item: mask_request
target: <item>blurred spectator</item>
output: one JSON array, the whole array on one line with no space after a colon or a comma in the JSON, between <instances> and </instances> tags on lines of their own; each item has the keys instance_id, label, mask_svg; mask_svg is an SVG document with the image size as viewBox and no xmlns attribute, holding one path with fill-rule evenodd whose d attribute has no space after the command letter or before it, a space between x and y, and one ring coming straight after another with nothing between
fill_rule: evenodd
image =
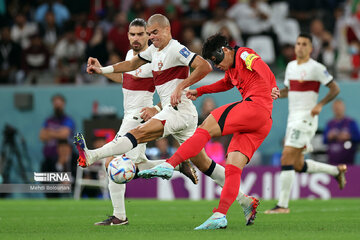
<instances>
[{"instance_id":1,"label":"blurred spectator","mask_svg":"<svg viewBox=\"0 0 360 240\"><path fill-rule=\"evenodd\" d=\"M301 32L309 32L309 28L311 20L317 17L318 9L320 9L323 7L319 4L323 1L308 0L304 0L300 1L296 0L288 0L290 11L290 17L294 18L298 20L301 28Z\"/></svg>"},{"instance_id":2,"label":"blurred spectator","mask_svg":"<svg viewBox=\"0 0 360 240\"><path fill-rule=\"evenodd\" d=\"M82 41L76 38L74 30L74 26L73 23L69 22L66 27L65 32L63 39L59 41L55 48L55 56L57 63L57 74L56 72L57 77L56 82L59 83L70 83L81 82L81 76L79 70L84 61L86 44Z\"/></svg>"},{"instance_id":3,"label":"blurred spectator","mask_svg":"<svg viewBox=\"0 0 360 240\"><path fill-rule=\"evenodd\" d=\"M14 84L16 81L16 74L21 65L21 49L20 45L13 41L12 40L10 34L10 29L7 25L1 29L0 50L0 84Z\"/></svg>"},{"instance_id":4,"label":"blurred spectator","mask_svg":"<svg viewBox=\"0 0 360 240\"><path fill-rule=\"evenodd\" d=\"M18 13L16 17L15 18L15 24L12 26L11 31L11 36L12 40L20 44L23 50L29 47L30 43L30 36L31 36L37 33L38 29L36 24L32 22L28 22L25 15L22 13Z\"/></svg>"},{"instance_id":5,"label":"blurred spectator","mask_svg":"<svg viewBox=\"0 0 360 240\"><path fill-rule=\"evenodd\" d=\"M176 152L176 148L172 147L169 143L169 142L168 138L161 138L155 141L155 148L153 148L147 149L147 155L149 155L149 158L153 160L155 160L166 159L170 157Z\"/></svg>"},{"instance_id":6,"label":"blurred spectator","mask_svg":"<svg viewBox=\"0 0 360 240\"><path fill-rule=\"evenodd\" d=\"M212 138L205 146L205 151L209 157L217 163L223 165L225 165L225 155L226 157L225 145L228 145L231 138L231 136L224 136L220 137ZM201 108L201 112L199 115L199 119L198 124L201 124L216 107L216 103L212 97L207 97L202 101Z\"/></svg>"},{"instance_id":7,"label":"blurred spectator","mask_svg":"<svg viewBox=\"0 0 360 240\"><path fill-rule=\"evenodd\" d=\"M345 105L343 101L338 99L333 102L332 109L334 114L334 118L327 123L324 134L324 141L328 146L328 160L330 164L342 164L344 163L349 165L354 164L355 156L358 144L360 141L360 135L359 128L357 124L354 120L349 117L345 116Z\"/></svg>"},{"instance_id":8,"label":"blurred spectator","mask_svg":"<svg viewBox=\"0 0 360 240\"><path fill-rule=\"evenodd\" d=\"M221 35L225 36L229 44L229 46L234 48L236 46L240 46L244 43L241 42L237 42L240 41L239 38L234 37L232 34L232 33L227 26L223 26L220 30Z\"/></svg>"},{"instance_id":9,"label":"blurred spectator","mask_svg":"<svg viewBox=\"0 0 360 240\"><path fill-rule=\"evenodd\" d=\"M201 113L199 115L199 119L198 124L201 124L216 107L216 104L213 98L211 97L207 97L203 99L201 106Z\"/></svg>"},{"instance_id":10,"label":"blurred spectator","mask_svg":"<svg viewBox=\"0 0 360 240\"><path fill-rule=\"evenodd\" d=\"M87 43L89 42L93 34L93 25L94 25L93 21L89 21L87 17L87 13L82 12L84 13L79 13L76 18L75 34L77 38Z\"/></svg>"},{"instance_id":11,"label":"blurred spectator","mask_svg":"<svg viewBox=\"0 0 360 240\"><path fill-rule=\"evenodd\" d=\"M208 12L206 9L201 8L200 4L200 0L190 0L190 6L189 10L184 13L184 17L183 21L184 27L189 27L193 28L197 37L201 37L201 32L203 24L210 18L209 10Z\"/></svg>"},{"instance_id":12,"label":"blurred spectator","mask_svg":"<svg viewBox=\"0 0 360 240\"><path fill-rule=\"evenodd\" d=\"M280 55L277 56L276 63L276 72L282 73L285 72L286 67L289 62L295 59L295 54L294 45L292 44L284 44L281 48L281 50Z\"/></svg>"},{"instance_id":13,"label":"blurred spectator","mask_svg":"<svg viewBox=\"0 0 360 240\"><path fill-rule=\"evenodd\" d=\"M129 48L128 38L127 33L128 35L128 26L127 17L125 12L121 12L116 15L114 19L114 24L111 30L109 31L107 40L109 45L110 51L112 50L116 50L120 55L122 59L125 59L126 54Z\"/></svg>"},{"instance_id":14,"label":"blurred spectator","mask_svg":"<svg viewBox=\"0 0 360 240\"><path fill-rule=\"evenodd\" d=\"M60 139L65 139L71 141L73 135L75 130L75 124L71 117L67 116L65 112L65 108L66 102L65 98L61 95L57 94L52 97L53 115L46 119L40 132L40 138L44 143L43 153L45 161L50 161L58 158L57 149L57 144Z\"/></svg>"},{"instance_id":15,"label":"blurred spectator","mask_svg":"<svg viewBox=\"0 0 360 240\"><path fill-rule=\"evenodd\" d=\"M195 35L194 29L190 27L186 27L182 32L182 44L183 44L191 51L199 55L201 55L202 47L202 41L198 38Z\"/></svg>"},{"instance_id":16,"label":"blurred spectator","mask_svg":"<svg viewBox=\"0 0 360 240\"><path fill-rule=\"evenodd\" d=\"M269 5L265 2L257 0L250 0L247 2L240 2L231 7L227 12L227 16L235 20L243 35L250 35L259 34L263 32L267 32L271 30L271 24L270 20L271 16L271 9Z\"/></svg>"},{"instance_id":17,"label":"blurred spectator","mask_svg":"<svg viewBox=\"0 0 360 240\"><path fill-rule=\"evenodd\" d=\"M220 3L215 9L213 13L213 18L212 18L204 23L202 30L202 39L205 40L212 35L216 34L217 33L225 26L227 27L229 31L231 36L233 36L234 40L237 42L241 42L241 37L240 32L238 27L234 21L226 17L226 7L227 7L224 3Z\"/></svg>"},{"instance_id":18,"label":"blurred spectator","mask_svg":"<svg viewBox=\"0 0 360 240\"><path fill-rule=\"evenodd\" d=\"M136 18L141 18L147 20L150 16L150 14L143 0L134 0L128 12L128 21L130 22Z\"/></svg>"},{"instance_id":19,"label":"blurred spectator","mask_svg":"<svg viewBox=\"0 0 360 240\"><path fill-rule=\"evenodd\" d=\"M44 3L39 6L38 7L35 11L34 18L36 22L40 23L44 22L46 14L48 11L52 11L55 15L55 20L57 25L59 26L63 26L63 25L66 21L70 19L71 15L69 11L65 5L63 5L61 0L46 0Z\"/></svg>"},{"instance_id":20,"label":"blurred spectator","mask_svg":"<svg viewBox=\"0 0 360 240\"><path fill-rule=\"evenodd\" d=\"M109 55L107 51L106 44L106 38L103 30L100 26L96 26L98 27L95 27L94 33L87 46L86 53L86 59L91 56L92 57L97 58L101 64L106 64L107 60L108 62Z\"/></svg>"},{"instance_id":21,"label":"blurred spectator","mask_svg":"<svg viewBox=\"0 0 360 240\"><path fill-rule=\"evenodd\" d=\"M165 7L164 5L165 14L168 18L170 22L171 26L171 33L173 38L176 39L180 39L181 35L182 28L182 24L181 17L182 13L180 9L177 5L173 4L171 0L165 0Z\"/></svg>"},{"instance_id":22,"label":"blurred spectator","mask_svg":"<svg viewBox=\"0 0 360 240\"><path fill-rule=\"evenodd\" d=\"M45 46L41 37L37 34L31 36L31 43L29 47L23 51L22 58L22 70L24 70L26 74L26 78L25 83L31 84L48 82L52 80L52 76L49 76L48 71L50 58L50 54Z\"/></svg>"},{"instance_id":23,"label":"blurred spectator","mask_svg":"<svg viewBox=\"0 0 360 240\"><path fill-rule=\"evenodd\" d=\"M53 12L52 11L48 11L45 15L45 21L40 24L39 27L39 32L41 36L43 39L45 46L47 47L51 54L53 54L55 46L57 42L61 35L61 29L55 22L55 17Z\"/></svg>"},{"instance_id":24,"label":"blurred spectator","mask_svg":"<svg viewBox=\"0 0 360 240\"><path fill-rule=\"evenodd\" d=\"M49 159L44 161L42 165L41 170L43 172L70 172L71 174L72 179L76 179L77 158L75 154L73 152L72 146L68 141L67 139L59 139L56 147L57 157L53 159ZM58 193L45 193L48 198L60 197L61 195Z\"/></svg>"}]
</instances>

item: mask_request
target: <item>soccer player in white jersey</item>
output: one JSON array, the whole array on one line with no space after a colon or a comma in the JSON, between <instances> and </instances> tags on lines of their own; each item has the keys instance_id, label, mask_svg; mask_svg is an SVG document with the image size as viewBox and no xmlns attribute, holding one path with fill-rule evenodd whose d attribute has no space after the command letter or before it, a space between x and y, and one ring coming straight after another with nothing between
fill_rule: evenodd
<instances>
[{"instance_id":1,"label":"soccer player in white jersey","mask_svg":"<svg viewBox=\"0 0 360 240\"><path fill-rule=\"evenodd\" d=\"M158 112L157 107L153 107L153 96L155 89L152 72L150 64L145 64L137 69L123 74L117 73L106 74L105 76L116 82L122 83L124 112L124 117L120 128L117 134L119 137L125 134L132 129L138 126L143 122L147 120ZM125 205L125 194L126 184L116 184L109 177L109 185L108 185L113 207L113 215L103 221L95 223L95 225L123 225L128 224L128 220L126 216ZM140 52L145 51L148 47L148 37L146 33L146 22L142 19L137 18L130 22L128 36L131 48L127 53L126 60L129 60ZM145 154L146 144L138 144L138 146L130 151L126 152L126 156L130 158L135 164L138 170L148 169L159 164L164 162L164 160L148 160ZM196 175L189 162L179 168L183 174L190 178L195 183L197 183ZM92 65L102 67L96 58L88 58L88 66ZM108 158L105 165L107 167L112 158Z\"/></svg>"},{"instance_id":2,"label":"soccer player in white jersey","mask_svg":"<svg viewBox=\"0 0 360 240\"><path fill-rule=\"evenodd\" d=\"M81 134L78 134L75 139L79 148L80 161L77 163L81 166L87 166L102 158L115 155L119 155L128 151L137 146L138 143L143 143L163 137L167 136L171 134L180 144L193 135L197 127L197 111L191 100L184 95L189 86L200 80L209 73L212 69L209 63L201 57L191 52L185 47L171 37L170 24L168 19L164 16L160 14L155 14L149 18L146 30L153 45L130 60L122 62L109 66L100 68L95 66L89 66L87 70L90 73L104 74L116 72L128 72L150 62L154 77L155 86L161 100L162 110L143 125L133 129L123 136L118 138L102 147L94 150L87 149L85 142ZM223 166L217 164L208 157L203 149L198 155L191 160L201 171L212 178L218 185L223 186L225 181L225 171ZM259 200L239 192L237 199L244 211L247 225L253 224ZM191 66L194 69L190 75L189 72Z\"/></svg>"},{"instance_id":3,"label":"soccer player in white jersey","mask_svg":"<svg viewBox=\"0 0 360 240\"><path fill-rule=\"evenodd\" d=\"M290 62L287 66L285 74L285 88L280 90L280 98L288 97L289 101L289 112L284 147L281 159L280 190L279 200L276 206L272 209L265 211L266 214L285 213L291 212L288 207L292 184L295 177L295 172L318 173L326 173L335 177L338 183L341 190L346 183L345 179L346 165L342 165L334 166L322 163L309 159L304 160L304 153L311 151L312 149L310 142L314 136L318 125L318 116L321 111L323 106L329 102L337 96L340 90L333 78L328 72L325 66L310 58L312 47L312 40L311 35L302 32L297 39L295 47L296 60ZM326 85L329 89L327 95L317 103L320 85Z\"/></svg>"}]
</instances>

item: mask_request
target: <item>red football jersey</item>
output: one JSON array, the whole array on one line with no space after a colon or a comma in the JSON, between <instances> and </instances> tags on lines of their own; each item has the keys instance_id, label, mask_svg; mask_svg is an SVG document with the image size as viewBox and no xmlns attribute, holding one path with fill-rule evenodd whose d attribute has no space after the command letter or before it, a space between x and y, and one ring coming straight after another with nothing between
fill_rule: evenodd
<instances>
[{"instance_id":1,"label":"red football jersey","mask_svg":"<svg viewBox=\"0 0 360 240\"><path fill-rule=\"evenodd\" d=\"M275 77L274 75L268 66L255 51L249 48L242 47L238 48L235 48L234 66L225 72L225 77L217 82L216 83L198 88L198 97L205 93L214 93L229 90L235 86L239 91L244 99L250 97L253 101L258 103L266 108L271 113L273 105L273 100L271 96L272 87L277 87Z\"/></svg>"}]
</instances>

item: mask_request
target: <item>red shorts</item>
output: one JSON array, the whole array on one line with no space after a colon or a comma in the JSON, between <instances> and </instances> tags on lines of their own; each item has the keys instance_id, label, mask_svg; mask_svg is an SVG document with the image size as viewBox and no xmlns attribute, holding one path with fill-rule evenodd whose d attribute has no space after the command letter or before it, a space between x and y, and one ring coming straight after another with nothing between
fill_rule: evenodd
<instances>
[{"instance_id":1,"label":"red shorts","mask_svg":"<svg viewBox=\"0 0 360 240\"><path fill-rule=\"evenodd\" d=\"M247 100L228 104L220 107L212 111L211 113L215 118L219 125L223 136L225 135L234 134L229 145L227 153L238 151L247 156L249 160L250 160L254 153L265 139L270 131L272 124L271 114L269 112L266 108L248 99Z\"/></svg>"}]
</instances>

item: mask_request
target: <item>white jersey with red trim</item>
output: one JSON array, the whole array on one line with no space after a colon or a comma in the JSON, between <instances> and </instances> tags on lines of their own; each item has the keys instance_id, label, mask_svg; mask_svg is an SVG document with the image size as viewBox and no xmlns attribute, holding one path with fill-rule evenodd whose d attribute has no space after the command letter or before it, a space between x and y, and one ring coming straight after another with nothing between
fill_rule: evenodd
<instances>
[{"instance_id":1,"label":"white jersey with red trim","mask_svg":"<svg viewBox=\"0 0 360 240\"><path fill-rule=\"evenodd\" d=\"M190 73L190 67L189 67L196 56L196 54L190 51L176 40L172 39L165 48L159 51L157 48L152 45L147 49L139 54L140 58L151 63L154 79L155 86L163 107L170 105L171 95L179 83L188 77ZM178 104L177 108L180 112L192 115L197 117L197 112L195 107L191 100L187 99L185 95L187 89L186 87L181 97L181 103Z\"/></svg>"},{"instance_id":2,"label":"white jersey with red trim","mask_svg":"<svg viewBox=\"0 0 360 240\"><path fill-rule=\"evenodd\" d=\"M299 65L296 60L292 61L287 65L285 75L285 79L284 83L287 88L288 86L289 111L288 122L297 121L304 119L311 119L311 111L313 107L317 104L320 84L326 85L332 81L333 77L327 70L325 66L310 58L307 62Z\"/></svg>"},{"instance_id":3,"label":"white jersey with red trim","mask_svg":"<svg viewBox=\"0 0 360 240\"><path fill-rule=\"evenodd\" d=\"M123 73L123 87L124 103L123 103L125 115L130 114L134 114L139 113L142 108L147 107L153 107L153 95L155 91L155 87L153 79L153 76L150 64L146 64L133 71ZM127 52L126 60L131 60L134 56L134 52L132 49Z\"/></svg>"}]
</instances>

